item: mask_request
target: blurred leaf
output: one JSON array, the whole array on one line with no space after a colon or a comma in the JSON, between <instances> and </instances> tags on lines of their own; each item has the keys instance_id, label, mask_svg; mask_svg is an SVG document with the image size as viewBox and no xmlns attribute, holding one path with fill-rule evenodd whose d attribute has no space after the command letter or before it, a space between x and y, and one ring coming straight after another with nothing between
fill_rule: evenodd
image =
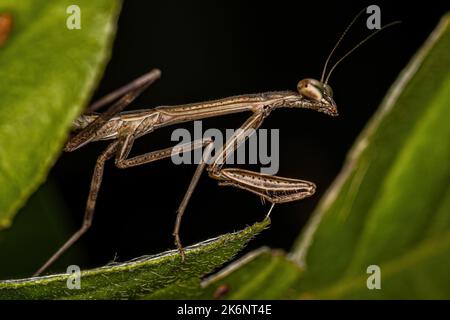
<instances>
[{"instance_id":1,"label":"blurred leaf","mask_svg":"<svg viewBox=\"0 0 450 320\"><path fill-rule=\"evenodd\" d=\"M450 178L450 39L449 14L447 14L396 81L381 106L352 149L342 172L321 202L295 248L295 259L306 268L299 282L299 289L304 297L335 298L450 298ZM381 268L382 290L368 290L366 285L368 265L377 265Z\"/></svg>"},{"instance_id":2,"label":"blurred leaf","mask_svg":"<svg viewBox=\"0 0 450 320\"><path fill-rule=\"evenodd\" d=\"M60 199L60 195L51 182L48 179L30 198L25 205L18 213L13 227L0 232L0 279L22 278L31 275L40 267L40 263L48 258L71 234L71 230L75 228L67 219L66 209ZM74 261L81 262L82 256L79 247L75 246L60 258L53 267L58 270L58 266L64 269Z\"/></svg>"},{"instance_id":3,"label":"blurred leaf","mask_svg":"<svg viewBox=\"0 0 450 320\"><path fill-rule=\"evenodd\" d=\"M0 228L8 227L14 214L44 180L48 171L60 152L72 121L81 111L96 85L108 59L119 7L119 1L105 0L90 1L88 0L76 1L81 10L81 30L69 30L66 26L66 20L69 16L65 10L73 1L2 0L0 4L0 12L10 12L14 20L13 28L8 38L0 50L0 222Z\"/></svg>"},{"instance_id":4,"label":"blurred leaf","mask_svg":"<svg viewBox=\"0 0 450 320\"><path fill-rule=\"evenodd\" d=\"M223 235L217 238L206 241L187 248L185 262L181 262L178 252L174 250L148 257L142 257L126 263L116 263L100 268L82 272L80 290L69 290L66 284L69 276L65 274L18 280L0 281L0 299L109 299L172 298L185 297L190 293L199 294L200 278L211 272L230 259L236 254L257 234L269 225L269 220L265 220L239 232Z\"/></svg>"}]
</instances>

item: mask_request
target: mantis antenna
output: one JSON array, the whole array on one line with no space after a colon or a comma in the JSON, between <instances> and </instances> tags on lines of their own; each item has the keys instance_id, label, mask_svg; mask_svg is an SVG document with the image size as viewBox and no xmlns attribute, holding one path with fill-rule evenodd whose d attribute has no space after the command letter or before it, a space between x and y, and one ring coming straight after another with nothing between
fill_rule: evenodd
<instances>
[{"instance_id":1,"label":"mantis antenna","mask_svg":"<svg viewBox=\"0 0 450 320\"><path fill-rule=\"evenodd\" d=\"M353 19L346 28L338 40L328 56L324 65L320 81L321 82L323 83L327 66L333 54L345 36L346 34L357 19L361 16L364 11L365 13L366 8L363 8Z\"/></svg>"},{"instance_id":2,"label":"mantis antenna","mask_svg":"<svg viewBox=\"0 0 450 320\"><path fill-rule=\"evenodd\" d=\"M353 52L363 44L378 33L387 28L397 24L401 23L401 21L395 21L386 25L369 35L361 41L344 55L343 57L338 60L330 70L325 80L324 84L327 84L331 74L339 63L341 62ZM324 79L321 79L321 83L322 81Z\"/></svg>"}]
</instances>

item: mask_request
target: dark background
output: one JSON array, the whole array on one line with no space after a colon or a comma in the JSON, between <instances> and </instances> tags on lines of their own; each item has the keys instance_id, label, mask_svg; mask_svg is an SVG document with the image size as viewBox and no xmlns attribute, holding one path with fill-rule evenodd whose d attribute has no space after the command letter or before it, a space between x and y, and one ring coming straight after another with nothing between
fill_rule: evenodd
<instances>
[{"instance_id":1,"label":"dark background","mask_svg":"<svg viewBox=\"0 0 450 320\"><path fill-rule=\"evenodd\" d=\"M280 169L277 175L314 181L318 187L316 195L303 201L279 205L274 208L271 227L251 242L247 250L263 245L288 250L291 246L323 194L339 172L348 151L357 136L376 109L389 87L438 22L448 7L441 1L416 4L410 2L276 1L264 3L257 1L129 1L124 2L111 59L95 97L100 97L156 66L164 72L162 78L128 108L135 109L208 100L239 94L279 90L295 90L298 80L307 77L319 78L325 58L348 23L362 7L377 3L381 8L382 25L395 20L402 20L402 24L389 29L376 36L339 66L330 81L340 113L338 119L307 110L283 109L272 113L262 127L280 129ZM116 258L122 261L146 254L157 253L174 247L172 234L176 209L183 196L195 169L194 165L177 166L168 160L126 170L116 169L111 161L106 167L104 181L99 197L93 226L77 246L87 251L87 266L100 266ZM257 196L237 189L220 187L204 173L187 209L181 229L182 241L187 245L239 229L263 219L270 205L263 206ZM95 159L107 145L101 142L91 144L75 152L62 155L50 174L72 216L74 230L81 222ZM169 140L173 127L142 138L135 144L132 154L138 154L175 144ZM364 17L357 22L338 51L334 61L368 34ZM203 128L237 128L246 119L247 113L206 120ZM192 124L185 124L181 127L192 128ZM259 170L254 165L245 168Z\"/></svg>"}]
</instances>

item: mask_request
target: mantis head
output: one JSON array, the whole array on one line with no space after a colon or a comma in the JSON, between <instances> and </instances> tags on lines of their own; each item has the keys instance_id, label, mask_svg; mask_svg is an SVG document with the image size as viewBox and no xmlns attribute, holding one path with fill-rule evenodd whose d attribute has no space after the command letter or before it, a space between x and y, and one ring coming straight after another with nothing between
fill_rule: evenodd
<instances>
[{"instance_id":1,"label":"mantis head","mask_svg":"<svg viewBox=\"0 0 450 320\"><path fill-rule=\"evenodd\" d=\"M333 93L331 88L328 84L328 81L335 68L347 57L359 47L375 35L381 31L400 22L401 21L394 21L373 32L361 41L338 60L332 67L327 74L327 66L333 54L350 28L354 23L366 10L364 7L353 19L347 27L328 56L325 62L320 81L308 78L300 81L297 86L298 93L300 94L306 107L333 116L337 116L338 113L336 105L332 97Z\"/></svg>"},{"instance_id":2,"label":"mantis head","mask_svg":"<svg viewBox=\"0 0 450 320\"><path fill-rule=\"evenodd\" d=\"M334 96L331 87L327 84L317 80L309 78L301 80L297 85L298 92L302 97L310 102L311 108L324 113L331 116L337 116L338 114L337 108L332 96Z\"/></svg>"}]
</instances>

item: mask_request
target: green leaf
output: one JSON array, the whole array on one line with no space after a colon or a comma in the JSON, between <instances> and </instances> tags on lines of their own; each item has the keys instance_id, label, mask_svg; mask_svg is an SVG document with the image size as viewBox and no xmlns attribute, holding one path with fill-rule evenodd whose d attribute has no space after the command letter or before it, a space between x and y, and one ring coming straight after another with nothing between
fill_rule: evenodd
<instances>
[{"instance_id":1,"label":"green leaf","mask_svg":"<svg viewBox=\"0 0 450 320\"><path fill-rule=\"evenodd\" d=\"M69 30L66 26L66 19L70 16L65 11L74 1L1 0L0 13L7 12L13 14L14 26L6 42L0 49L0 228L8 227L15 213L44 180L49 169L56 159L66 138L72 121L82 110L99 80L109 56L112 39L115 32L115 25L120 6L118 1L110 0L82 0L76 2L81 10L81 30Z\"/></svg>"},{"instance_id":2,"label":"green leaf","mask_svg":"<svg viewBox=\"0 0 450 320\"><path fill-rule=\"evenodd\" d=\"M301 297L336 298L450 298L449 268L450 264L450 102L450 17L448 13L401 74L390 90L379 109L351 150L344 168L327 194L321 202L295 248L295 259L307 269L301 276L298 287ZM378 265L381 269L381 290L368 290L366 283L368 276L367 271L368 265Z\"/></svg>"},{"instance_id":3,"label":"green leaf","mask_svg":"<svg viewBox=\"0 0 450 320\"><path fill-rule=\"evenodd\" d=\"M294 262L289 260L282 251L276 250L272 250L264 247L250 253L238 260L219 272L206 279L202 282L203 292L200 298L208 299L282 299L294 298L297 293L293 286L297 281L302 271L298 265Z\"/></svg>"},{"instance_id":4,"label":"green leaf","mask_svg":"<svg viewBox=\"0 0 450 320\"><path fill-rule=\"evenodd\" d=\"M104 267L82 272L81 277L81 290L68 290L67 285L68 274L64 274L19 280L0 281L0 299L112 299L165 298L195 297L200 291L200 278L211 272L229 260L236 254L257 234L263 230L269 225L270 221L267 219L239 232L228 234L188 247L186 251L186 260L182 262L180 256L175 250L148 257L143 257L124 263L114 263Z\"/></svg>"}]
</instances>

